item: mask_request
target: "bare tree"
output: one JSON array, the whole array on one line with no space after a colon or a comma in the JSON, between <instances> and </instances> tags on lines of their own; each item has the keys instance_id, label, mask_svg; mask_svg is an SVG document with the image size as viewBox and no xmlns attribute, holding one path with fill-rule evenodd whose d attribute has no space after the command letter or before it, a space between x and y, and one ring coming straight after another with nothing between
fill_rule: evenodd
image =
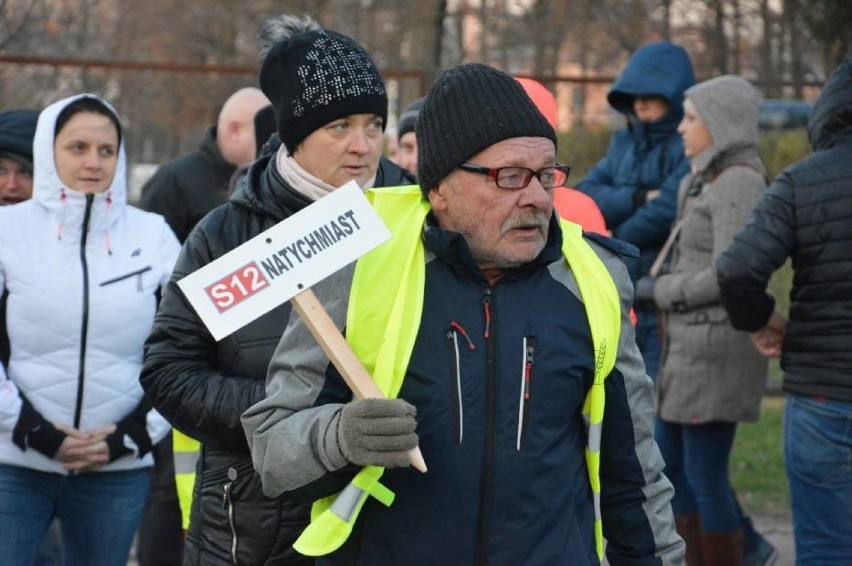
<instances>
[{"instance_id":1,"label":"bare tree","mask_svg":"<svg viewBox=\"0 0 852 566\"><path fill-rule=\"evenodd\" d=\"M846 58L850 56L850 47L852 47L852 3L847 0L822 0L809 3L808 10L803 11L803 21L813 37L820 45L822 53L822 61L826 75Z\"/></svg>"}]
</instances>

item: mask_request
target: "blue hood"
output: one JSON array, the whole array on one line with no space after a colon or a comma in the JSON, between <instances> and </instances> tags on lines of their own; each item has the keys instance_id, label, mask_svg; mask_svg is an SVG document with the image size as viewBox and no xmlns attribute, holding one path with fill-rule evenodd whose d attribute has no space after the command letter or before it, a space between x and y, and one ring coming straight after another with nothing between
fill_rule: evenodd
<instances>
[{"instance_id":1,"label":"blue hood","mask_svg":"<svg viewBox=\"0 0 852 566\"><path fill-rule=\"evenodd\" d=\"M668 41L662 41L647 44L636 51L628 61L626 67L616 81L608 94L608 102L617 111L629 117L633 115L633 101L636 96L661 96L668 101L670 109L664 120L678 123L682 117L682 105L684 98L684 91L695 83L693 68L687 53L683 48Z\"/></svg>"}]
</instances>

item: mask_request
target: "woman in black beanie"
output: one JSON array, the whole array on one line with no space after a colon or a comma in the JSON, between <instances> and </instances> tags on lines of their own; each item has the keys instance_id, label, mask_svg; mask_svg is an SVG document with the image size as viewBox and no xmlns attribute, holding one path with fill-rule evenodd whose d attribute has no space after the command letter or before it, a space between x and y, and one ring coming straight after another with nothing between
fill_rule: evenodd
<instances>
[{"instance_id":1,"label":"woman in black beanie","mask_svg":"<svg viewBox=\"0 0 852 566\"><path fill-rule=\"evenodd\" d=\"M265 397L266 369L289 318L290 305L284 304L220 341L215 341L177 287L176 282L353 179L362 187L411 184L413 179L381 156L382 138L387 112L387 96L381 76L366 51L345 35L321 29L309 18L281 18L276 41L266 55L260 73L260 86L274 107L277 132L283 144L277 151L260 156L238 185L230 200L203 219L188 237L163 300L148 343L141 380L154 406L179 430L202 442L202 453L197 469L190 524L186 539L184 564L309 564L313 561L296 553L291 546L308 521L309 506L264 496L240 421L240 414Z\"/></svg>"}]
</instances>

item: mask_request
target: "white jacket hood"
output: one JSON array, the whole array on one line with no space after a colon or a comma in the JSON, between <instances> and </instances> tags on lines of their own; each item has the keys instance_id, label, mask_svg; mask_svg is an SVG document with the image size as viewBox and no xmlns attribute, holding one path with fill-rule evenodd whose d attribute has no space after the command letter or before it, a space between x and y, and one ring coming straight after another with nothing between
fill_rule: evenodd
<instances>
[{"instance_id":1,"label":"white jacket hood","mask_svg":"<svg viewBox=\"0 0 852 566\"><path fill-rule=\"evenodd\" d=\"M87 93L73 96L60 100L48 106L40 113L33 143L34 173L33 178L33 199L49 209L57 224L58 235L63 238L79 238L80 234L65 229L69 226L80 226L85 208L85 195L64 185L57 172L54 154L55 129L58 116L68 106L75 101L85 98L95 99L103 104L118 118L118 114L108 102L94 94ZM90 234L95 237L100 237L116 222L127 202L127 171L124 136L121 136L115 173L111 183L107 190L95 195L90 222Z\"/></svg>"}]
</instances>

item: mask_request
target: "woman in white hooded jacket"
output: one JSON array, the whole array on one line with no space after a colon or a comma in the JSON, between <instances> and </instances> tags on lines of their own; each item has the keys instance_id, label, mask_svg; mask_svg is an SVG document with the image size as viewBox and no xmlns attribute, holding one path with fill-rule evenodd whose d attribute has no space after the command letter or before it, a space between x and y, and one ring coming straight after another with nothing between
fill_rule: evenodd
<instances>
[{"instance_id":1,"label":"woman in white hooded jacket","mask_svg":"<svg viewBox=\"0 0 852 566\"><path fill-rule=\"evenodd\" d=\"M148 468L153 464L149 448L168 432L168 424L148 405L138 380L144 343L155 315L160 289L168 280L180 246L162 217L126 205L126 161L118 117L110 105L95 95L83 94L56 102L41 112L34 140L34 188L32 200L0 209L0 288L8 301L4 325L9 344L10 357L0 365L0 564L32 564L41 539L54 515L60 519L66 564L125 565L148 489Z\"/></svg>"}]
</instances>

